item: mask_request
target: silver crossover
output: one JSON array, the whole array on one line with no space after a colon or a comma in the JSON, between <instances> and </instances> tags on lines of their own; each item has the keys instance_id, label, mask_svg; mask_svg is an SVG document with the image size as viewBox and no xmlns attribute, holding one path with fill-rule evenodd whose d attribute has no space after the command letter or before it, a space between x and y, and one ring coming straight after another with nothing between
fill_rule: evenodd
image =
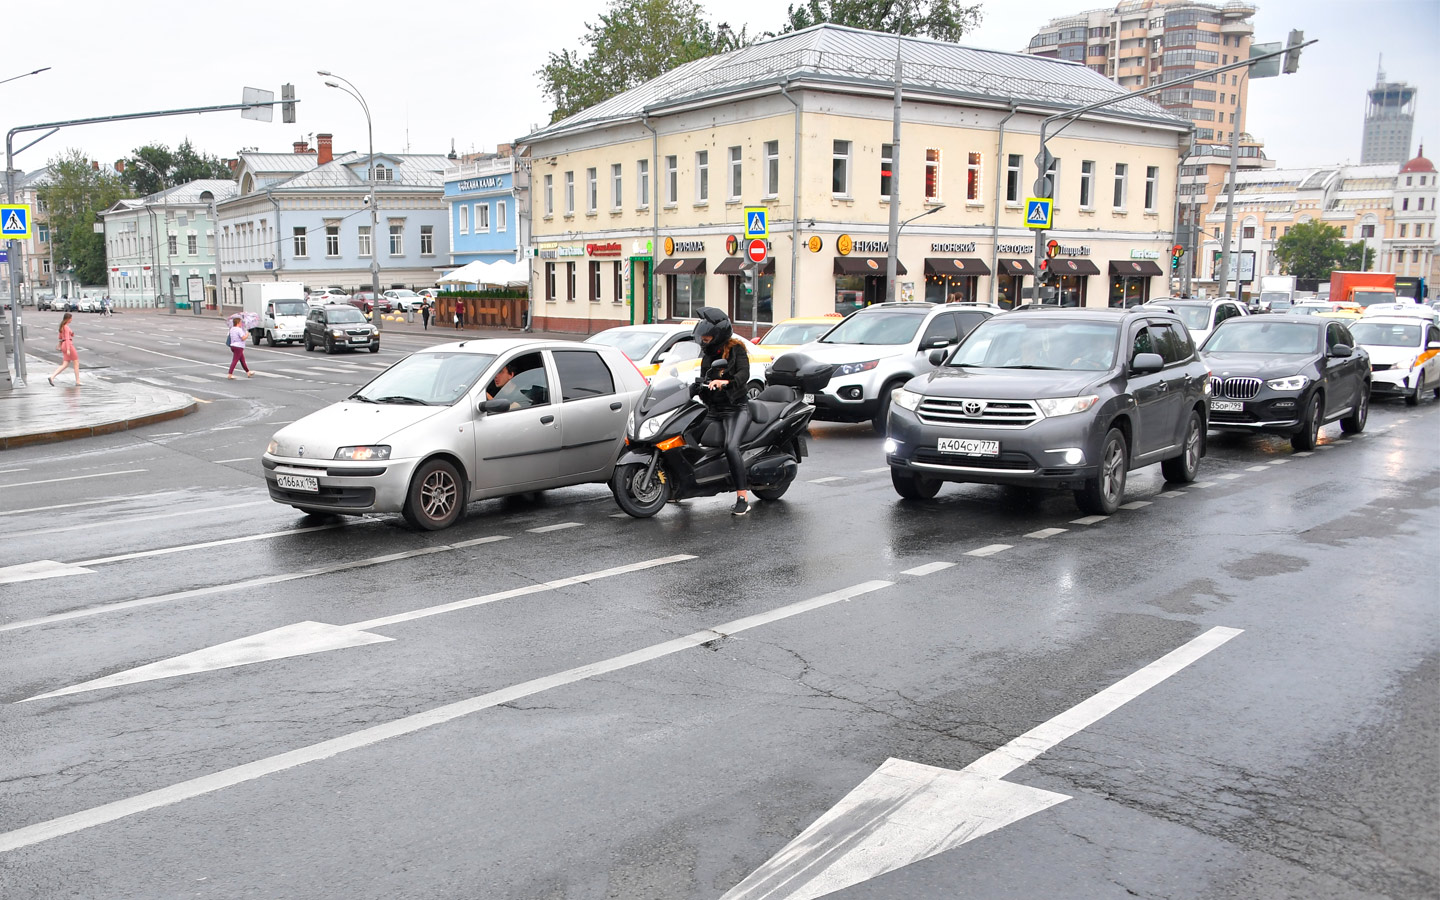
<instances>
[{"instance_id":1,"label":"silver crossover","mask_svg":"<svg viewBox=\"0 0 1440 900\"><path fill-rule=\"evenodd\" d=\"M624 439L625 426L646 380L618 349L593 344L492 338L439 345L405 357L346 399L287 426L275 434L262 461L271 498L309 513L401 512L414 526L431 531L454 524L471 500L609 479Z\"/></svg>"}]
</instances>

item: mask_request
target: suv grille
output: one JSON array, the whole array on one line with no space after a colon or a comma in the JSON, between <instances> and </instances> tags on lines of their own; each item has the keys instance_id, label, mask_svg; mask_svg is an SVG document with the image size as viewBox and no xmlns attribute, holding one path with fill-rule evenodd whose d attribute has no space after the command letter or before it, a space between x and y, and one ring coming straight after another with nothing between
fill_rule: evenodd
<instances>
[{"instance_id":1,"label":"suv grille","mask_svg":"<svg viewBox=\"0 0 1440 900\"><path fill-rule=\"evenodd\" d=\"M917 412L920 419L926 424L1023 428L1035 422L1041 417L1037 406L1030 400L987 400L927 398L922 400Z\"/></svg>"},{"instance_id":2,"label":"suv grille","mask_svg":"<svg viewBox=\"0 0 1440 900\"><path fill-rule=\"evenodd\" d=\"M1236 400L1246 400L1253 399L1258 393L1262 383L1261 379L1249 377L1242 377L1220 378L1211 379L1212 396Z\"/></svg>"}]
</instances>

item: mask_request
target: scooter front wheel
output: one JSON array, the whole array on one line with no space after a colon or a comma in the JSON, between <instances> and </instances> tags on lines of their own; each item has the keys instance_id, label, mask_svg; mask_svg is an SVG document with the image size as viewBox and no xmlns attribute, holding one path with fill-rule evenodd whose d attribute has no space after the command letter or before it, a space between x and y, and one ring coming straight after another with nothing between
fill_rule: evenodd
<instances>
[{"instance_id":1,"label":"scooter front wheel","mask_svg":"<svg viewBox=\"0 0 1440 900\"><path fill-rule=\"evenodd\" d=\"M610 482L610 487L617 503L624 512L633 517L640 518L652 517L664 507L668 498L668 487L664 479L663 471L658 466L653 475L647 479L649 468L646 464L632 463L616 467Z\"/></svg>"}]
</instances>

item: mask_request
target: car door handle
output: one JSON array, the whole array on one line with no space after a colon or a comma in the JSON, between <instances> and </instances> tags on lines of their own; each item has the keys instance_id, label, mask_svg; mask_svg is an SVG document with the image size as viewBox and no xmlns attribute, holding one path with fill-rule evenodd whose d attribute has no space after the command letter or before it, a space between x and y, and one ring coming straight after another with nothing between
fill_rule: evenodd
<instances>
[{"instance_id":1,"label":"car door handle","mask_svg":"<svg viewBox=\"0 0 1440 900\"><path fill-rule=\"evenodd\" d=\"M552 415L545 415L539 420L542 425L547 425L553 423L556 418Z\"/></svg>"},{"instance_id":2,"label":"car door handle","mask_svg":"<svg viewBox=\"0 0 1440 900\"><path fill-rule=\"evenodd\" d=\"M622 409L624 403L616 401L610 404L609 408L613 411L618 411Z\"/></svg>"}]
</instances>

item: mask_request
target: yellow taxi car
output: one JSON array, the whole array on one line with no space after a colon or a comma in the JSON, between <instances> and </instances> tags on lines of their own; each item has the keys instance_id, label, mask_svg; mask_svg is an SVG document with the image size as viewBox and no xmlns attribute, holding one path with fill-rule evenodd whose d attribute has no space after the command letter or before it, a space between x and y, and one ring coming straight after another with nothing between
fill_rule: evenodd
<instances>
[{"instance_id":1,"label":"yellow taxi car","mask_svg":"<svg viewBox=\"0 0 1440 900\"><path fill-rule=\"evenodd\" d=\"M821 316L797 317L786 319L774 325L757 343L760 348L776 357L818 338L839 323L844 317L839 313L829 313Z\"/></svg>"},{"instance_id":2,"label":"yellow taxi car","mask_svg":"<svg viewBox=\"0 0 1440 900\"><path fill-rule=\"evenodd\" d=\"M648 380L660 370L662 358L670 354L670 363L681 379L698 377L699 352L673 352L680 343L693 342L694 320L668 324L627 325L610 328L590 336L585 342L615 347L627 356ZM748 386L749 397L756 398L764 386L764 373L774 358L771 352L736 334L736 338L744 345L751 365L751 379Z\"/></svg>"}]
</instances>

